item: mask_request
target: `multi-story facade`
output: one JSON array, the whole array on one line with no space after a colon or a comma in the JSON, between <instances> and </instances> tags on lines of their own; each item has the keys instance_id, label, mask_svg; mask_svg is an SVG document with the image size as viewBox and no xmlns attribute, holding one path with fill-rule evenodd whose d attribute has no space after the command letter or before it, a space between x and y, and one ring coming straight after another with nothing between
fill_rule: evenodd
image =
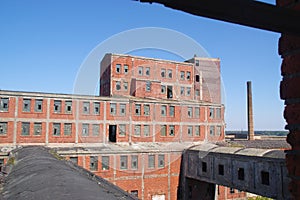
<instances>
[{"instance_id":1,"label":"multi-story facade","mask_svg":"<svg viewBox=\"0 0 300 200\"><path fill-rule=\"evenodd\" d=\"M0 146L10 146L36 144L57 147L60 154L72 160L81 166L107 179L125 190L135 194L142 199L176 199L179 180L181 155L183 150L196 143L224 140L224 107L220 102L220 59L212 59L194 58L186 62L179 62L125 55L106 54L101 63L100 96L73 95L27 92L0 91ZM216 67L215 74L203 72L201 67L196 65L199 61L204 63L205 68ZM211 87L210 83L214 86L213 93L219 93L213 95L206 89ZM4 156L0 156L0 162L5 162ZM210 67L208 63L214 63Z\"/></svg>"}]
</instances>

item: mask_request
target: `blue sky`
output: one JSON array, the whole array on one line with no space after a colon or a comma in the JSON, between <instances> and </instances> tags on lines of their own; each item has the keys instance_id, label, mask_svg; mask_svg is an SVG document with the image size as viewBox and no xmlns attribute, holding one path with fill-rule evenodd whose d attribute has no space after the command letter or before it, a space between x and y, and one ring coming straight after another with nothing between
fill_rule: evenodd
<instances>
[{"instance_id":1,"label":"blue sky","mask_svg":"<svg viewBox=\"0 0 300 200\"><path fill-rule=\"evenodd\" d=\"M76 1L66 0L62 1L54 0L37 1L29 0L25 1L4 0L0 2L0 63L1 69L0 90L36 91L58 93L72 93L75 79L82 63L92 50L98 45L110 37L121 32L135 28L152 27L166 28L177 31L190 37L205 48L211 57L221 58L221 70L225 95L226 116L227 130L246 130L246 82L251 79L252 83L254 112L254 125L256 130L283 130L285 122L282 116L284 104L279 98L280 70L281 59L277 49L280 34L195 16L179 11L173 10L157 4L141 3L129 0L100 0ZM166 59L173 59L172 55L158 51L143 51L144 56L154 57ZM275 0L266 0L265 2L274 4Z\"/></svg>"}]
</instances>

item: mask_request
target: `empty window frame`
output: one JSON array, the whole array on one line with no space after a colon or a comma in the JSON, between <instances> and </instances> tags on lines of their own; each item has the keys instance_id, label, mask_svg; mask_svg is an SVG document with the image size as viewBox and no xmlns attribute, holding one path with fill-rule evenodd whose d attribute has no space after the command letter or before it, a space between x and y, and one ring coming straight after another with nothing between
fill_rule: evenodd
<instances>
[{"instance_id":1,"label":"empty window frame","mask_svg":"<svg viewBox=\"0 0 300 200\"><path fill-rule=\"evenodd\" d=\"M90 170L93 171L98 171L98 157L96 156L90 156Z\"/></svg>"},{"instance_id":2,"label":"empty window frame","mask_svg":"<svg viewBox=\"0 0 300 200\"><path fill-rule=\"evenodd\" d=\"M162 68L161 71L161 76L163 79L166 75L166 69Z\"/></svg>"},{"instance_id":3,"label":"empty window frame","mask_svg":"<svg viewBox=\"0 0 300 200\"><path fill-rule=\"evenodd\" d=\"M164 168L165 166L165 155L158 155L158 168Z\"/></svg>"},{"instance_id":4,"label":"empty window frame","mask_svg":"<svg viewBox=\"0 0 300 200\"><path fill-rule=\"evenodd\" d=\"M37 136L40 135L41 135L42 131L42 123L36 122L34 124L34 133L33 134Z\"/></svg>"},{"instance_id":5,"label":"empty window frame","mask_svg":"<svg viewBox=\"0 0 300 200\"><path fill-rule=\"evenodd\" d=\"M191 72L187 71L186 74L186 80L190 80L191 78Z\"/></svg>"},{"instance_id":6,"label":"empty window frame","mask_svg":"<svg viewBox=\"0 0 300 200\"><path fill-rule=\"evenodd\" d=\"M180 92L181 96L184 96L185 94L185 87L180 87Z\"/></svg>"},{"instance_id":7,"label":"empty window frame","mask_svg":"<svg viewBox=\"0 0 300 200\"><path fill-rule=\"evenodd\" d=\"M164 94L166 93L166 86L165 85L161 85L161 93Z\"/></svg>"},{"instance_id":8,"label":"empty window frame","mask_svg":"<svg viewBox=\"0 0 300 200\"><path fill-rule=\"evenodd\" d=\"M148 168L152 169L155 168L155 155L148 155Z\"/></svg>"},{"instance_id":9,"label":"empty window frame","mask_svg":"<svg viewBox=\"0 0 300 200\"><path fill-rule=\"evenodd\" d=\"M195 65L198 66L199 66L199 60L195 60Z\"/></svg>"},{"instance_id":10,"label":"empty window frame","mask_svg":"<svg viewBox=\"0 0 300 200\"><path fill-rule=\"evenodd\" d=\"M134 128L134 136L141 136L141 125L135 125Z\"/></svg>"},{"instance_id":11,"label":"empty window frame","mask_svg":"<svg viewBox=\"0 0 300 200\"><path fill-rule=\"evenodd\" d=\"M69 114L72 113L72 101L65 101L65 113Z\"/></svg>"},{"instance_id":12,"label":"empty window frame","mask_svg":"<svg viewBox=\"0 0 300 200\"><path fill-rule=\"evenodd\" d=\"M124 65L124 74L127 74L129 69L128 65Z\"/></svg>"},{"instance_id":13,"label":"empty window frame","mask_svg":"<svg viewBox=\"0 0 300 200\"><path fill-rule=\"evenodd\" d=\"M126 92L128 89L128 82L125 82L124 80L123 84L123 88Z\"/></svg>"},{"instance_id":14,"label":"empty window frame","mask_svg":"<svg viewBox=\"0 0 300 200\"><path fill-rule=\"evenodd\" d=\"M102 164L101 169L104 170L109 170L109 156L102 156L101 159L101 166Z\"/></svg>"},{"instance_id":15,"label":"empty window frame","mask_svg":"<svg viewBox=\"0 0 300 200\"><path fill-rule=\"evenodd\" d=\"M89 114L90 112L90 102L83 102L83 113L85 114Z\"/></svg>"},{"instance_id":16,"label":"empty window frame","mask_svg":"<svg viewBox=\"0 0 300 200\"><path fill-rule=\"evenodd\" d=\"M215 126L210 126L210 130L209 131L211 136L214 136L215 134Z\"/></svg>"},{"instance_id":17,"label":"empty window frame","mask_svg":"<svg viewBox=\"0 0 300 200\"><path fill-rule=\"evenodd\" d=\"M270 185L269 174L269 172L265 171L261 171L261 183L264 185Z\"/></svg>"},{"instance_id":18,"label":"empty window frame","mask_svg":"<svg viewBox=\"0 0 300 200\"><path fill-rule=\"evenodd\" d=\"M71 158L70 156L70 161L75 164L77 165L78 163L78 157L72 156Z\"/></svg>"},{"instance_id":19,"label":"empty window frame","mask_svg":"<svg viewBox=\"0 0 300 200\"><path fill-rule=\"evenodd\" d=\"M137 170L138 168L138 156L136 155L132 155L131 158L131 169L133 170Z\"/></svg>"},{"instance_id":20,"label":"empty window frame","mask_svg":"<svg viewBox=\"0 0 300 200\"><path fill-rule=\"evenodd\" d=\"M41 99L35 99L35 104L34 108L35 112L42 112L42 108L43 100Z\"/></svg>"},{"instance_id":21,"label":"empty window frame","mask_svg":"<svg viewBox=\"0 0 300 200\"><path fill-rule=\"evenodd\" d=\"M230 188L230 192L231 194L235 193L235 189L234 188Z\"/></svg>"},{"instance_id":22,"label":"empty window frame","mask_svg":"<svg viewBox=\"0 0 300 200\"><path fill-rule=\"evenodd\" d=\"M195 118L199 118L200 116L200 108L199 107L195 107Z\"/></svg>"},{"instance_id":23,"label":"empty window frame","mask_svg":"<svg viewBox=\"0 0 300 200\"><path fill-rule=\"evenodd\" d=\"M56 113L60 113L61 111L61 100L54 100L54 112Z\"/></svg>"},{"instance_id":24,"label":"empty window frame","mask_svg":"<svg viewBox=\"0 0 300 200\"><path fill-rule=\"evenodd\" d=\"M218 174L223 176L224 174L224 165L220 164L218 166Z\"/></svg>"},{"instance_id":25,"label":"empty window frame","mask_svg":"<svg viewBox=\"0 0 300 200\"><path fill-rule=\"evenodd\" d=\"M146 104L144 106L144 114L145 116L149 116L150 114L150 105Z\"/></svg>"},{"instance_id":26,"label":"empty window frame","mask_svg":"<svg viewBox=\"0 0 300 200\"><path fill-rule=\"evenodd\" d=\"M167 86L167 96L168 100L169 98L173 98L173 87L171 86Z\"/></svg>"},{"instance_id":27,"label":"empty window frame","mask_svg":"<svg viewBox=\"0 0 300 200\"><path fill-rule=\"evenodd\" d=\"M191 89L192 88L188 87L186 89L186 96L190 96L191 94Z\"/></svg>"},{"instance_id":28,"label":"empty window frame","mask_svg":"<svg viewBox=\"0 0 300 200\"><path fill-rule=\"evenodd\" d=\"M217 119L221 119L221 108L216 108L216 117Z\"/></svg>"},{"instance_id":29,"label":"empty window frame","mask_svg":"<svg viewBox=\"0 0 300 200\"><path fill-rule=\"evenodd\" d=\"M169 115L170 117L174 117L175 113L175 106L169 106Z\"/></svg>"},{"instance_id":30,"label":"empty window frame","mask_svg":"<svg viewBox=\"0 0 300 200\"><path fill-rule=\"evenodd\" d=\"M116 103L110 103L110 114L112 115L116 115Z\"/></svg>"},{"instance_id":31,"label":"empty window frame","mask_svg":"<svg viewBox=\"0 0 300 200\"><path fill-rule=\"evenodd\" d=\"M146 76L150 76L150 67L146 67L145 70L145 72Z\"/></svg>"},{"instance_id":32,"label":"empty window frame","mask_svg":"<svg viewBox=\"0 0 300 200\"><path fill-rule=\"evenodd\" d=\"M116 73L120 73L121 71L121 64L116 64Z\"/></svg>"},{"instance_id":33,"label":"empty window frame","mask_svg":"<svg viewBox=\"0 0 300 200\"><path fill-rule=\"evenodd\" d=\"M138 73L141 77L143 74L143 68L144 67L140 66L138 68Z\"/></svg>"},{"instance_id":34,"label":"empty window frame","mask_svg":"<svg viewBox=\"0 0 300 200\"><path fill-rule=\"evenodd\" d=\"M86 123L82 124L82 136L88 136L89 134L89 124L84 124Z\"/></svg>"},{"instance_id":35,"label":"empty window frame","mask_svg":"<svg viewBox=\"0 0 300 200\"><path fill-rule=\"evenodd\" d=\"M127 169L128 167L128 156L120 156L120 169Z\"/></svg>"},{"instance_id":36,"label":"empty window frame","mask_svg":"<svg viewBox=\"0 0 300 200\"><path fill-rule=\"evenodd\" d=\"M175 134L175 126L174 125L170 125L169 128L169 136L174 136Z\"/></svg>"},{"instance_id":37,"label":"empty window frame","mask_svg":"<svg viewBox=\"0 0 300 200\"><path fill-rule=\"evenodd\" d=\"M95 115L99 115L100 113L100 102L95 102L93 103L94 107L94 113Z\"/></svg>"},{"instance_id":38,"label":"empty window frame","mask_svg":"<svg viewBox=\"0 0 300 200\"><path fill-rule=\"evenodd\" d=\"M0 122L0 135L6 135L7 133L7 122Z\"/></svg>"},{"instance_id":39,"label":"empty window frame","mask_svg":"<svg viewBox=\"0 0 300 200\"><path fill-rule=\"evenodd\" d=\"M116 90L121 90L121 82L120 81L116 81Z\"/></svg>"},{"instance_id":40,"label":"empty window frame","mask_svg":"<svg viewBox=\"0 0 300 200\"><path fill-rule=\"evenodd\" d=\"M28 122L22 122L22 130L21 134L22 136L26 136L30 135L30 123Z\"/></svg>"},{"instance_id":41,"label":"empty window frame","mask_svg":"<svg viewBox=\"0 0 300 200\"><path fill-rule=\"evenodd\" d=\"M93 124L92 127L92 136L99 136L100 134L100 129L99 124Z\"/></svg>"},{"instance_id":42,"label":"empty window frame","mask_svg":"<svg viewBox=\"0 0 300 200\"><path fill-rule=\"evenodd\" d=\"M214 108L209 108L209 118L212 119L214 118Z\"/></svg>"},{"instance_id":43,"label":"empty window frame","mask_svg":"<svg viewBox=\"0 0 300 200\"><path fill-rule=\"evenodd\" d=\"M160 129L161 135L162 136L166 136L166 125L161 125L161 131Z\"/></svg>"},{"instance_id":44,"label":"empty window frame","mask_svg":"<svg viewBox=\"0 0 300 200\"><path fill-rule=\"evenodd\" d=\"M245 178L244 168L238 168L238 180L242 180L242 182Z\"/></svg>"},{"instance_id":45,"label":"empty window frame","mask_svg":"<svg viewBox=\"0 0 300 200\"><path fill-rule=\"evenodd\" d=\"M136 104L135 107L135 115L141 115L141 105L140 104Z\"/></svg>"},{"instance_id":46,"label":"empty window frame","mask_svg":"<svg viewBox=\"0 0 300 200\"><path fill-rule=\"evenodd\" d=\"M188 136L193 136L193 126L189 126L187 127L188 129Z\"/></svg>"},{"instance_id":47,"label":"empty window frame","mask_svg":"<svg viewBox=\"0 0 300 200\"><path fill-rule=\"evenodd\" d=\"M168 78L172 78L172 70L170 69L168 69Z\"/></svg>"},{"instance_id":48,"label":"empty window frame","mask_svg":"<svg viewBox=\"0 0 300 200\"><path fill-rule=\"evenodd\" d=\"M180 79L183 80L185 79L185 73L186 72L182 71L180 73Z\"/></svg>"},{"instance_id":49,"label":"empty window frame","mask_svg":"<svg viewBox=\"0 0 300 200\"><path fill-rule=\"evenodd\" d=\"M144 125L144 136L147 136L145 137L150 136L150 126L148 125Z\"/></svg>"},{"instance_id":50,"label":"empty window frame","mask_svg":"<svg viewBox=\"0 0 300 200\"><path fill-rule=\"evenodd\" d=\"M126 104L120 104L120 116L125 116L126 114Z\"/></svg>"},{"instance_id":51,"label":"empty window frame","mask_svg":"<svg viewBox=\"0 0 300 200\"><path fill-rule=\"evenodd\" d=\"M23 112L30 112L31 104L31 99L23 99Z\"/></svg>"},{"instance_id":52,"label":"empty window frame","mask_svg":"<svg viewBox=\"0 0 300 200\"><path fill-rule=\"evenodd\" d=\"M61 124L59 123L53 123L53 135L56 136L60 136L61 132Z\"/></svg>"},{"instance_id":53,"label":"empty window frame","mask_svg":"<svg viewBox=\"0 0 300 200\"><path fill-rule=\"evenodd\" d=\"M167 110L167 106L166 105L162 105L161 108L161 116L166 116Z\"/></svg>"},{"instance_id":54,"label":"empty window frame","mask_svg":"<svg viewBox=\"0 0 300 200\"><path fill-rule=\"evenodd\" d=\"M9 103L9 98L0 98L0 111L6 111L4 112L8 111Z\"/></svg>"},{"instance_id":55,"label":"empty window frame","mask_svg":"<svg viewBox=\"0 0 300 200\"><path fill-rule=\"evenodd\" d=\"M200 82L200 76L198 75L195 76L195 81L198 82Z\"/></svg>"},{"instance_id":56,"label":"empty window frame","mask_svg":"<svg viewBox=\"0 0 300 200\"><path fill-rule=\"evenodd\" d=\"M202 166L202 172L207 172L207 163L205 162L201 162Z\"/></svg>"},{"instance_id":57,"label":"empty window frame","mask_svg":"<svg viewBox=\"0 0 300 200\"><path fill-rule=\"evenodd\" d=\"M200 136L200 126L195 126L195 136Z\"/></svg>"},{"instance_id":58,"label":"empty window frame","mask_svg":"<svg viewBox=\"0 0 300 200\"><path fill-rule=\"evenodd\" d=\"M192 118L193 116L193 108L192 107L188 107L188 109L187 114L189 118Z\"/></svg>"},{"instance_id":59,"label":"empty window frame","mask_svg":"<svg viewBox=\"0 0 300 200\"><path fill-rule=\"evenodd\" d=\"M130 194L136 197L138 197L138 190L132 190L131 189Z\"/></svg>"},{"instance_id":60,"label":"empty window frame","mask_svg":"<svg viewBox=\"0 0 300 200\"><path fill-rule=\"evenodd\" d=\"M145 90L149 92L150 90L151 92L151 82L150 81L146 81L146 86Z\"/></svg>"},{"instance_id":61,"label":"empty window frame","mask_svg":"<svg viewBox=\"0 0 300 200\"><path fill-rule=\"evenodd\" d=\"M119 136L126 136L126 125L124 124L119 124Z\"/></svg>"},{"instance_id":62,"label":"empty window frame","mask_svg":"<svg viewBox=\"0 0 300 200\"><path fill-rule=\"evenodd\" d=\"M64 126L64 135L66 136L70 136L72 133L72 123L65 123Z\"/></svg>"}]
</instances>

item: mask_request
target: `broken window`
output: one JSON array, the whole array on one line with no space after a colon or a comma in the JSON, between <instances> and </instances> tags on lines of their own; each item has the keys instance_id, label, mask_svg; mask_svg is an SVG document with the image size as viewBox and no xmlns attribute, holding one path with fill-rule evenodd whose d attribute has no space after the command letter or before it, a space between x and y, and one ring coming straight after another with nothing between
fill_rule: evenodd
<instances>
[{"instance_id":1,"label":"broken window","mask_svg":"<svg viewBox=\"0 0 300 200\"><path fill-rule=\"evenodd\" d=\"M161 93L164 94L166 93L166 86L165 85L161 85Z\"/></svg>"},{"instance_id":2,"label":"broken window","mask_svg":"<svg viewBox=\"0 0 300 200\"><path fill-rule=\"evenodd\" d=\"M197 75L195 77L196 82L200 82L200 77L201 76Z\"/></svg>"},{"instance_id":3,"label":"broken window","mask_svg":"<svg viewBox=\"0 0 300 200\"><path fill-rule=\"evenodd\" d=\"M244 168L238 168L238 180L244 180L245 177L244 172Z\"/></svg>"},{"instance_id":4,"label":"broken window","mask_svg":"<svg viewBox=\"0 0 300 200\"><path fill-rule=\"evenodd\" d=\"M140 104L136 104L135 107L135 115L140 115L141 113L141 105Z\"/></svg>"},{"instance_id":5,"label":"broken window","mask_svg":"<svg viewBox=\"0 0 300 200\"><path fill-rule=\"evenodd\" d=\"M195 126L195 136L200 136L200 126Z\"/></svg>"},{"instance_id":6,"label":"broken window","mask_svg":"<svg viewBox=\"0 0 300 200\"><path fill-rule=\"evenodd\" d=\"M126 92L128 89L128 82L123 82L123 87Z\"/></svg>"},{"instance_id":7,"label":"broken window","mask_svg":"<svg viewBox=\"0 0 300 200\"><path fill-rule=\"evenodd\" d=\"M145 74L148 76L150 76L150 67L146 67Z\"/></svg>"},{"instance_id":8,"label":"broken window","mask_svg":"<svg viewBox=\"0 0 300 200\"><path fill-rule=\"evenodd\" d=\"M186 96L190 96L191 94L191 89L192 88L188 87L186 89Z\"/></svg>"},{"instance_id":9,"label":"broken window","mask_svg":"<svg viewBox=\"0 0 300 200\"><path fill-rule=\"evenodd\" d=\"M98 115L99 113L100 115L100 102L95 102L93 103L94 105L94 114Z\"/></svg>"},{"instance_id":10,"label":"broken window","mask_svg":"<svg viewBox=\"0 0 300 200\"><path fill-rule=\"evenodd\" d=\"M127 169L128 167L127 168L128 164L128 156L120 156L120 169Z\"/></svg>"},{"instance_id":11,"label":"broken window","mask_svg":"<svg viewBox=\"0 0 300 200\"><path fill-rule=\"evenodd\" d=\"M193 126L188 126L188 136L193 136Z\"/></svg>"},{"instance_id":12,"label":"broken window","mask_svg":"<svg viewBox=\"0 0 300 200\"><path fill-rule=\"evenodd\" d=\"M219 164L218 167L218 174L220 175L224 175L224 165Z\"/></svg>"},{"instance_id":13,"label":"broken window","mask_svg":"<svg viewBox=\"0 0 300 200\"><path fill-rule=\"evenodd\" d=\"M82 136L88 136L89 134L89 124L82 124Z\"/></svg>"},{"instance_id":14,"label":"broken window","mask_svg":"<svg viewBox=\"0 0 300 200\"><path fill-rule=\"evenodd\" d=\"M206 162L202 162L202 172L207 172L207 163Z\"/></svg>"},{"instance_id":15,"label":"broken window","mask_svg":"<svg viewBox=\"0 0 300 200\"><path fill-rule=\"evenodd\" d=\"M72 133L72 123L65 123L64 126L64 135L66 136L70 136Z\"/></svg>"},{"instance_id":16,"label":"broken window","mask_svg":"<svg viewBox=\"0 0 300 200\"><path fill-rule=\"evenodd\" d=\"M200 96L200 90L198 89L195 90L195 95L198 96Z\"/></svg>"},{"instance_id":17,"label":"broken window","mask_svg":"<svg viewBox=\"0 0 300 200\"><path fill-rule=\"evenodd\" d=\"M166 69L162 68L161 71L161 77L163 77L163 79L166 75Z\"/></svg>"},{"instance_id":18,"label":"broken window","mask_svg":"<svg viewBox=\"0 0 300 200\"><path fill-rule=\"evenodd\" d=\"M150 105L146 104L144 106L144 114L145 116L149 116L150 112Z\"/></svg>"},{"instance_id":19,"label":"broken window","mask_svg":"<svg viewBox=\"0 0 300 200\"><path fill-rule=\"evenodd\" d=\"M102 165L101 169L104 170L109 170L109 156L102 156Z\"/></svg>"},{"instance_id":20,"label":"broken window","mask_svg":"<svg viewBox=\"0 0 300 200\"><path fill-rule=\"evenodd\" d=\"M116 104L114 103L110 103L110 114L112 115L116 115Z\"/></svg>"},{"instance_id":21,"label":"broken window","mask_svg":"<svg viewBox=\"0 0 300 200\"><path fill-rule=\"evenodd\" d=\"M138 74L142 76L143 74L143 68L144 67L140 66L138 68Z\"/></svg>"},{"instance_id":22,"label":"broken window","mask_svg":"<svg viewBox=\"0 0 300 200\"><path fill-rule=\"evenodd\" d=\"M170 117L174 117L175 111L175 106L169 106L169 115Z\"/></svg>"},{"instance_id":23,"label":"broken window","mask_svg":"<svg viewBox=\"0 0 300 200\"><path fill-rule=\"evenodd\" d=\"M54 100L54 112L56 113L60 113L61 111L61 100Z\"/></svg>"},{"instance_id":24,"label":"broken window","mask_svg":"<svg viewBox=\"0 0 300 200\"><path fill-rule=\"evenodd\" d=\"M185 74L184 70L183 72L182 70L180 73L180 79L183 80L184 80Z\"/></svg>"},{"instance_id":25,"label":"broken window","mask_svg":"<svg viewBox=\"0 0 300 200\"><path fill-rule=\"evenodd\" d=\"M9 103L9 98L0 98L0 111L8 111Z\"/></svg>"},{"instance_id":26,"label":"broken window","mask_svg":"<svg viewBox=\"0 0 300 200\"><path fill-rule=\"evenodd\" d=\"M119 127L119 136L126 136L126 125L124 124L120 124Z\"/></svg>"},{"instance_id":27,"label":"broken window","mask_svg":"<svg viewBox=\"0 0 300 200\"><path fill-rule=\"evenodd\" d=\"M151 168L149 169L154 168L155 168L155 155L148 155L148 168Z\"/></svg>"},{"instance_id":28,"label":"broken window","mask_svg":"<svg viewBox=\"0 0 300 200\"><path fill-rule=\"evenodd\" d=\"M161 108L161 116L166 116L167 108L167 106L166 105L162 105Z\"/></svg>"},{"instance_id":29,"label":"broken window","mask_svg":"<svg viewBox=\"0 0 300 200\"><path fill-rule=\"evenodd\" d=\"M172 78L172 70L170 68L168 71L168 77L171 78Z\"/></svg>"},{"instance_id":30,"label":"broken window","mask_svg":"<svg viewBox=\"0 0 300 200\"><path fill-rule=\"evenodd\" d=\"M90 112L90 102L83 102L83 113L85 114L89 114Z\"/></svg>"},{"instance_id":31,"label":"broken window","mask_svg":"<svg viewBox=\"0 0 300 200\"><path fill-rule=\"evenodd\" d=\"M135 125L134 130L134 135L136 136L140 136L141 134L141 125Z\"/></svg>"},{"instance_id":32,"label":"broken window","mask_svg":"<svg viewBox=\"0 0 300 200\"><path fill-rule=\"evenodd\" d=\"M6 135L7 133L7 122L0 122L0 135Z\"/></svg>"},{"instance_id":33,"label":"broken window","mask_svg":"<svg viewBox=\"0 0 300 200\"><path fill-rule=\"evenodd\" d=\"M269 185L270 184L269 177L269 172L263 171L261 171L261 183L264 185Z\"/></svg>"},{"instance_id":34,"label":"broken window","mask_svg":"<svg viewBox=\"0 0 300 200\"><path fill-rule=\"evenodd\" d=\"M189 80L190 80L191 76L191 72L187 71L186 74L186 79Z\"/></svg>"},{"instance_id":35,"label":"broken window","mask_svg":"<svg viewBox=\"0 0 300 200\"><path fill-rule=\"evenodd\" d=\"M193 116L193 108L192 107L188 107L188 109L187 113L189 118L192 118Z\"/></svg>"},{"instance_id":36,"label":"broken window","mask_svg":"<svg viewBox=\"0 0 300 200\"><path fill-rule=\"evenodd\" d=\"M151 82L150 81L146 81L146 91L151 91Z\"/></svg>"},{"instance_id":37,"label":"broken window","mask_svg":"<svg viewBox=\"0 0 300 200\"><path fill-rule=\"evenodd\" d=\"M216 117L217 119L221 119L221 108L216 108Z\"/></svg>"},{"instance_id":38,"label":"broken window","mask_svg":"<svg viewBox=\"0 0 300 200\"><path fill-rule=\"evenodd\" d=\"M158 167L160 168L164 168L165 166L165 155L158 155Z\"/></svg>"},{"instance_id":39,"label":"broken window","mask_svg":"<svg viewBox=\"0 0 300 200\"><path fill-rule=\"evenodd\" d=\"M100 129L99 124L93 124L92 127L92 135L95 136L99 136L100 132Z\"/></svg>"},{"instance_id":40,"label":"broken window","mask_svg":"<svg viewBox=\"0 0 300 200\"><path fill-rule=\"evenodd\" d=\"M184 87L180 87L180 92L181 96L184 96L185 92L185 88Z\"/></svg>"},{"instance_id":41,"label":"broken window","mask_svg":"<svg viewBox=\"0 0 300 200\"><path fill-rule=\"evenodd\" d=\"M169 136L174 136L175 134L175 126L174 125L170 125L169 128Z\"/></svg>"},{"instance_id":42,"label":"broken window","mask_svg":"<svg viewBox=\"0 0 300 200\"><path fill-rule=\"evenodd\" d=\"M210 126L210 134L211 136L215 135L215 126Z\"/></svg>"},{"instance_id":43,"label":"broken window","mask_svg":"<svg viewBox=\"0 0 300 200\"><path fill-rule=\"evenodd\" d=\"M98 157L96 156L90 156L90 170L93 171L98 171Z\"/></svg>"},{"instance_id":44,"label":"broken window","mask_svg":"<svg viewBox=\"0 0 300 200\"><path fill-rule=\"evenodd\" d=\"M210 119L213 119L214 117L214 108L209 108L209 115Z\"/></svg>"},{"instance_id":45,"label":"broken window","mask_svg":"<svg viewBox=\"0 0 300 200\"><path fill-rule=\"evenodd\" d=\"M42 123L35 122L34 125L34 135L41 135L42 131Z\"/></svg>"},{"instance_id":46,"label":"broken window","mask_svg":"<svg viewBox=\"0 0 300 200\"><path fill-rule=\"evenodd\" d=\"M28 122L22 122L22 130L21 134L22 136L26 136L30 135L30 123Z\"/></svg>"},{"instance_id":47,"label":"broken window","mask_svg":"<svg viewBox=\"0 0 300 200\"><path fill-rule=\"evenodd\" d=\"M200 117L200 108L199 107L195 107L195 117L198 118Z\"/></svg>"},{"instance_id":48,"label":"broken window","mask_svg":"<svg viewBox=\"0 0 300 200\"><path fill-rule=\"evenodd\" d=\"M172 86L167 86L167 96L168 100L169 98L173 98L173 93Z\"/></svg>"},{"instance_id":49,"label":"broken window","mask_svg":"<svg viewBox=\"0 0 300 200\"><path fill-rule=\"evenodd\" d=\"M138 197L138 190L133 190L130 192L133 196Z\"/></svg>"},{"instance_id":50,"label":"broken window","mask_svg":"<svg viewBox=\"0 0 300 200\"><path fill-rule=\"evenodd\" d=\"M166 125L161 125L161 136L166 136Z\"/></svg>"},{"instance_id":51,"label":"broken window","mask_svg":"<svg viewBox=\"0 0 300 200\"><path fill-rule=\"evenodd\" d=\"M128 69L129 69L128 65L124 65L124 74L127 74L128 73Z\"/></svg>"},{"instance_id":52,"label":"broken window","mask_svg":"<svg viewBox=\"0 0 300 200\"><path fill-rule=\"evenodd\" d=\"M121 64L116 64L116 73L120 73L121 69Z\"/></svg>"},{"instance_id":53,"label":"broken window","mask_svg":"<svg viewBox=\"0 0 300 200\"><path fill-rule=\"evenodd\" d=\"M138 156L136 155L132 155L131 158L131 169L135 170L138 169Z\"/></svg>"},{"instance_id":54,"label":"broken window","mask_svg":"<svg viewBox=\"0 0 300 200\"><path fill-rule=\"evenodd\" d=\"M72 113L72 101L65 101L65 113L69 113L68 114Z\"/></svg>"},{"instance_id":55,"label":"broken window","mask_svg":"<svg viewBox=\"0 0 300 200\"><path fill-rule=\"evenodd\" d=\"M60 136L61 126L61 124L59 123L53 123L53 135L56 136Z\"/></svg>"},{"instance_id":56,"label":"broken window","mask_svg":"<svg viewBox=\"0 0 300 200\"><path fill-rule=\"evenodd\" d=\"M70 156L70 161L75 164L77 165L78 163L78 157L72 156L71 158Z\"/></svg>"},{"instance_id":57,"label":"broken window","mask_svg":"<svg viewBox=\"0 0 300 200\"><path fill-rule=\"evenodd\" d=\"M126 114L126 104L120 104L120 116L125 116Z\"/></svg>"},{"instance_id":58,"label":"broken window","mask_svg":"<svg viewBox=\"0 0 300 200\"><path fill-rule=\"evenodd\" d=\"M31 104L31 99L23 99L23 112L30 112Z\"/></svg>"},{"instance_id":59,"label":"broken window","mask_svg":"<svg viewBox=\"0 0 300 200\"><path fill-rule=\"evenodd\" d=\"M235 189L234 188L230 188L230 192L231 194L235 193Z\"/></svg>"},{"instance_id":60,"label":"broken window","mask_svg":"<svg viewBox=\"0 0 300 200\"><path fill-rule=\"evenodd\" d=\"M121 82L120 81L116 81L116 90L121 90Z\"/></svg>"},{"instance_id":61,"label":"broken window","mask_svg":"<svg viewBox=\"0 0 300 200\"><path fill-rule=\"evenodd\" d=\"M150 126L148 125L144 125L144 136L149 136L150 134Z\"/></svg>"},{"instance_id":62,"label":"broken window","mask_svg":"<svg viewBox=\"0 0 300 200\"><path fill-rule=\"evenodd\" d=\"M42 112L42 108L43 100L41 99L36 99L35 102L35 109L34 107L35 111L36 112Z\"/></svg>"}]
</instances>

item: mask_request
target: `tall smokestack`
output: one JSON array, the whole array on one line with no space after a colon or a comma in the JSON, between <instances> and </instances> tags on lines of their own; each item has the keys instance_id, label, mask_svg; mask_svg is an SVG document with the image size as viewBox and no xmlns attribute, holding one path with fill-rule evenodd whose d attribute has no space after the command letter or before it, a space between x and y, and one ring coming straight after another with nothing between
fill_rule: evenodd
<instances>
[{"instance_id":1,"label":"tall smokestack","mask_svg":"<svg viewBox=\"0 0 300 200\"><path fill-rule=\"evenodd\" d=\"M248 110L247 108L248 114L247 112L248 116L248 140L254 140L254 136L253 121L253 115L252 98L252 94L251 81L247 81L247 106Z\"/></svg>"}]
</instances>

